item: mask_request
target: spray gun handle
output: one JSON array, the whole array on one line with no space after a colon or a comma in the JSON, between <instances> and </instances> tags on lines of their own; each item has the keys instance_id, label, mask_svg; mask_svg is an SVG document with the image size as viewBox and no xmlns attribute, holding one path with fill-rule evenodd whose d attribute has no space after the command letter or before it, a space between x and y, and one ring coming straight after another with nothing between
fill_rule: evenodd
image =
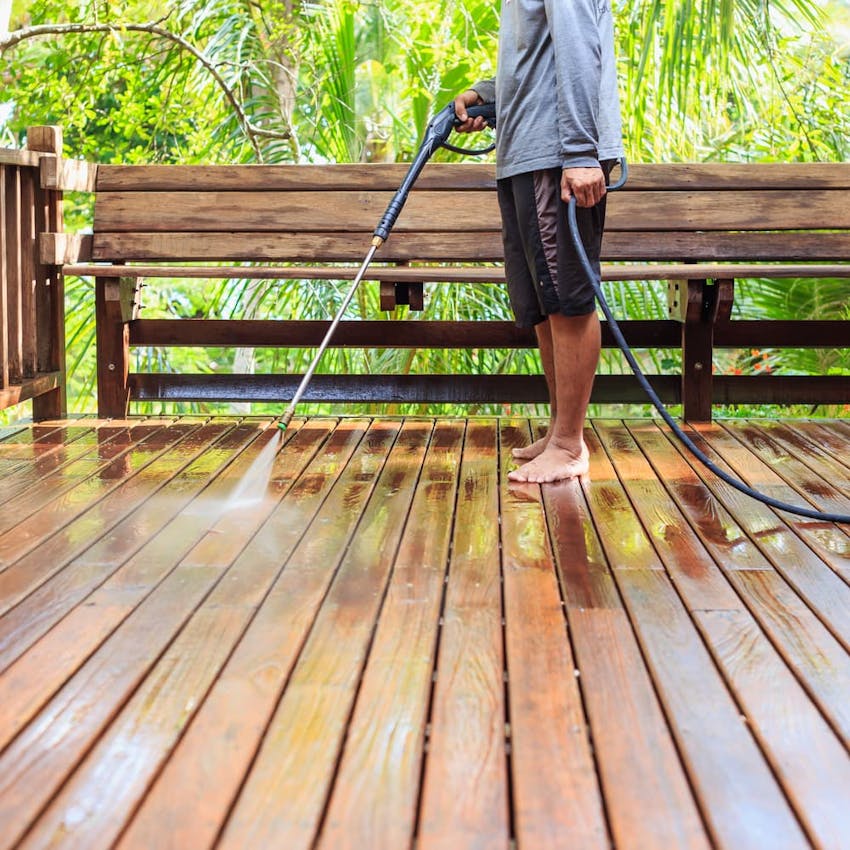
<instances>
[{"instance_id":1,"label":"spray gun handle","mask_svg":"<svg viewBox=\"0 0 850 850\"><path fill-rule=\"evenodd\" d=\"M492 128L496 128L496 108L495 103L491 102L467 107L467 116L471 119L479 116L484 118L486 125ZM461 122L455 115L453 122L454 126L459 126ZM452 103L452 109L454 113L454 108Z\"/></svg>"},{"instance_id":2,"label":"spray gun handle","mask_svg":"<svg viewBox=\"0 0 850 850\"><path fill-rule=\"evenodd\" d=\"M428 124L422 141L415 157L402 183L394 195L374 232L374 242L380 245L387 239L400 213L410 191L424 166L436 150L444 144L455 127L460 124L455 113L454 102L451 102L434 116ZM471 118L481 115L492 128L496 126L495 103L467 107L467 114Z\"/></svg>"}]
</instances>

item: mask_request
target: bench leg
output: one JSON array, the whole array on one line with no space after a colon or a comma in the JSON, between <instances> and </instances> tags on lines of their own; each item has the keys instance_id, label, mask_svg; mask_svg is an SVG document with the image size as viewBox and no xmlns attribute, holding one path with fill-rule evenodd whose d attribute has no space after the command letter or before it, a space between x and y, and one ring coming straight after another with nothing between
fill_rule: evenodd
<instances>
[{"instance_id":1,"label":"bench leg","mask_svg":"<svg viewBox=\"0 0 850 850\"><path fill-rule=\"evenodd\" d=\"M729 318L733 294L733 280L706 281L702 278L684 281L673 281L669 284L668 295L671 318L682 321L682 399L684 420L691 422L710 422L712 418L713 388L713 343L715 322Z\"/></svg>"},{"instance_id":2,"label":"bench leg","mask_svg":"<svg viewBox=\"0 0 850 850\"><path fill-rule=\"evenodd\" d=\"M136 315L139 281L122 278L95 278L98 403L98 416L105 418L123 418L127 416L129 401L129 323Z\"/></svg>"}]
</instances>

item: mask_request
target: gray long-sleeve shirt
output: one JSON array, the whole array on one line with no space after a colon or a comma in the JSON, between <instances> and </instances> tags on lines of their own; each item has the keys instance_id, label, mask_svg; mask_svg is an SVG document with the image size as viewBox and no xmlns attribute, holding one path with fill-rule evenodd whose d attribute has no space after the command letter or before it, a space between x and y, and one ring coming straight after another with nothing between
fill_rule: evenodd
<instances>
[{"instance_id":1,"label":"gray long-sleeve shirt","mask_svg":"<svg viewBox=\"0 0 850 850\"><path fill-rule=\"evenodd\" d=\"M609 0L502 0L496 79L482 81L472 86L485 102L497 102L497 178L546 168L594 166L601 160L619 158L623 153L620 109L617 85L612 14Z\"/></svg>"}]
</instances>

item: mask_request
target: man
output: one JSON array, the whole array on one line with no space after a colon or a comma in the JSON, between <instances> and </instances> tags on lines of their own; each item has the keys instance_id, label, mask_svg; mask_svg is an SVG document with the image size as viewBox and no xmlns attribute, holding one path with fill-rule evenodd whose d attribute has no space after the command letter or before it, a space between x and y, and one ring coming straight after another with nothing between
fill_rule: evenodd
<instances>
[{"instance_id":1,"label":"man","mask_svg":"<svg viewBox=\"0 0 850 850\"><path fill-rule=\"evenodd\" d=\"M600 349L600 327L592 289L575 254L566 219L567 202L574 194L583 243L591 263L598 269L604 220L607 173L622 154L622 138L610 0L502 0L496 79L479 82L454 100L462 133L483 129L482 118L468 119L466 107L495 100L497 112L497 187L503 226L506 276L512 306L518 326L535 328L550 399L551 419L545 437L513 454L525 463L508 475L512 481L541 483L581 476L588 471L588 453L582 433Z\"/></svg>"}]
</instances>

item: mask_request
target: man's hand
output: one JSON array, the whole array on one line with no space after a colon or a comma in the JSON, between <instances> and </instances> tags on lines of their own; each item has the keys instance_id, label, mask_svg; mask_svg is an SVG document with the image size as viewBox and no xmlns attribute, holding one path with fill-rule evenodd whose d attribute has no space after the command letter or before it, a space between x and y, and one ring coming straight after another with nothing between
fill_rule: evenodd
<instances>
[{"instance_id":1,"label":"man's hand","mask_svg":"<svg viewBox=\"0 0 850 850\"><path fill-rule=\"evenodd\" d=\"M479 116L469 120L466 110L468 106L484 104L484 102L477 92L471 89L457 96L454 100L455 113L458 120L462 123L454 128L457 132L466 133L483 130L486 125L484 118Z\"/></svg>"},{"instance_id":2,"label":"man's hand","mask_svg":"<svg viewBox=\"0 0 850 850\"><path fill-rule=\"evenodd\" d=\"M574 195L578 206L583 207L593 207L606 195L605 175L601 167L563 168L561 184L561 197L565 203L569 202L570 197Z\"/></svg>"}]
</instances>

